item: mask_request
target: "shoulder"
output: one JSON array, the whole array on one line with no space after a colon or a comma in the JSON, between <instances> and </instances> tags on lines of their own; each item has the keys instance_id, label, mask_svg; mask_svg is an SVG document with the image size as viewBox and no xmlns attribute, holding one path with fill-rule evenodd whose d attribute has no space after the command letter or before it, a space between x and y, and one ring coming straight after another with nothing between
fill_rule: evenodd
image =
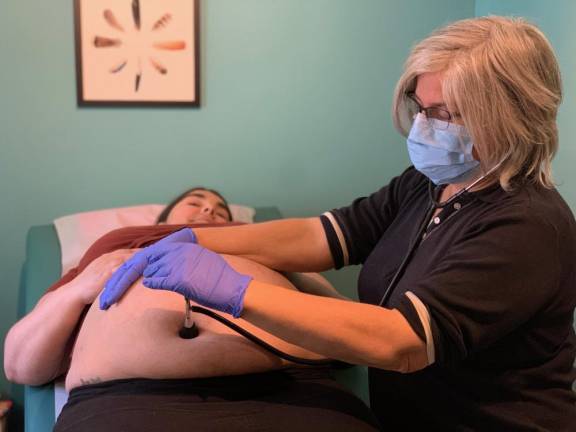
<instances>
[{"instance_id":1,"label":"shoulder","mask_svg":"<svg viewBox=\"0 0 576 432\"><path fill-rule=\"evenodd\" d=\"M528 184L510 192L506 192L500 189L499 194L500 198L495 203L499 209L498 214L505 215L537 225L561 232L574 234L575 222L573 214L569 207L556 189L551 189L532 184Z\"/></svg>"},{"instance_id":2,"label":"shoulder","mask_svg":"<svg viewBox=\"0 0 576 432\"><path fill-rule=\"evenodd\" d=\"M416 196L420 196L427 193L429 181L424 175L419 172L412 166L410 166L401 174L391 179L389 183L378 190L371 195L371 198L376 202L388 203L392 202L400 205L404 202L410 200L410 197Z\"/></svg>"},{"instance_id":3,"label":"shoulder","mask_svg":"<svg viewBox=\"0 0 576 432\"><path fill-rule=\"evenodd\" d=\"M337 216L340 215L344 217L376 218L379 222L384 222L381 218L387 219L394 218L398 213L399 209L426 198L429 180L415 169L411 166L398 176L392 178L389 183L372 193L368 195L356 198L350 205L330 211Z\"/></svg>"},{"instance_id":4,"label":"shoulder","mask_svg":"<svg viewBox=\"0 0 576 432\"><path fill-rule=\"evenodd\" d=\"M568 205L556 189L549 189L541 187L532 186L526 188L523 192L526 196L527 207L533 211L539 218L561 230L570 228L574 229L575 222L573 213Z\"/></svg>"},{"instance_id":5,"label":"shoulder","mask_svg":"<svg viewBox=\"0 0 576 432\"><path fill-rule=\"evenodd\" d=\"M519 186L511 191L505 191L498 185L472 193L477 198L477 202L482 203L477 207L483 209L489 219L490 215L499 217L508 216L528 220L539 220L543 223L563 223L569 225L574 224L574 217L568 205L555 188L549 189L533 184L528 184Z\"/></svg>"},{"instance_id":6,"label":"shoulder","mask_svg":"<svg viewBox=\"0 0 576 432\"><path fill-rule=\"evenodd\" d=\"M558 262L567 263L576 259L576 223L572 212L557 190L549 189L532 184L528 184L516 189L511 192L507 192L498 187L479 195L475 209L474 218L469 225L468 233L481 233L493 236L495 244L501 244L505 241L513 242L518 256L527 254L545 256L553 256Z\"/></svg>"},{"instance_id":7,"label":"shoulder","mask_svg":"<svg viewBox=\"0 0 576 432\"><path fill-rule=\"evenodd\" d=\"M573 212L557 190L540 187L529 187L524 192L527 196L524 200L526 203L525 217L533 220L533 224L548 233L555 238L559 256L559 260L567 266L571 268L576 260L576 223Z\"/></svg>"},{"instance_id":8,"label":"shoulder","mask_svg":"<svg viewBox=\"0 0 576 432\"><path fill-rule=\"evenodd\" d=\"M396 177L390 182L390 186L394 187L401 192L406 193L419 189L427 187L429 183L429 179L418 171L412 166L409 166L403 173Z\"/></svg>"}]
</instances>

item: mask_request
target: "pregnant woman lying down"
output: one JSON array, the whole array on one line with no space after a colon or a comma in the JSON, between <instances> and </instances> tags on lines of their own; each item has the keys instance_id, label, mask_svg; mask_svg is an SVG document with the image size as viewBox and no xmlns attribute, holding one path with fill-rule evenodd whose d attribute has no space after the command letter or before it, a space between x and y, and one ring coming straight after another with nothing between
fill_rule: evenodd
<instances>
[{"instance_id":1,"label":"pregnant woman lying down","mask_svg":"<svg viewBox=\"0 0 576 432\"><path fill-rule=\"evenodd\" d=\"M192 317L201 333L194 339L181 339L178 334L184 322L184 299L173 292L151 290L136 282L118 304L105 311L98 309L98 296L110 274L135 251L179 230L182 224L120 229L106 235L93 245L76 268L51 287L32 312L13 327L6 339L5 368L10 380L28 384L42 384L67 371L66 386L71 394L57 422L56 431L91 430L179 431L193 426L194 430L294 430L298 428L321 430L376 430L375 423L367 407L357 398L341 388L331 378L326 367L298 367L273 355L211 318L193 312ZM281 274L244 258L225 256L226 261L238 271L263 281L294 290L294 285ZM237 318L236 323L283 351L296 356L317 359L318 355L283 341ZM328 292L313 275L297 275L298 284L308 289Z\"/></svg>"}]
</instances>

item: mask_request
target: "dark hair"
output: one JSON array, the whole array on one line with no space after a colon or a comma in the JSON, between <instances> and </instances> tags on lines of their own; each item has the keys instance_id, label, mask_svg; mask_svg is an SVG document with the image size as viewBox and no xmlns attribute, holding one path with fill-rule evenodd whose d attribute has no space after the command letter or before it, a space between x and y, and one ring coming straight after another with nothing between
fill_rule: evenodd
<instances>
[{"instance_id":1,"label":"dark hair","mask_svg":"<svg viewBox=\"0 0 576 432\"><path fill-rule=\"evenodd\" d=\"M214 194L218 196L223 202L231 222L233 218L227 201L218 191L200 186L198 186L187 190L179 195L170 202L161 213L156 220L156 224L166 222L169 214L176 205L190 194L195 191L201 190L209 192Z\"/></svg>"}]
</instances>

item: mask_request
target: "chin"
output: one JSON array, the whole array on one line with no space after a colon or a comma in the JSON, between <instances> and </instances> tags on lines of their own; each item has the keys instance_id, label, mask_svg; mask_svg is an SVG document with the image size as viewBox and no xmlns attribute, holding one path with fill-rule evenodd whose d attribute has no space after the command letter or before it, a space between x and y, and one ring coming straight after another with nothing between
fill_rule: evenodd
<instances>
[{"instance_id":1,"label":"chin","mask_svg":"<svg viewBox=\"0 0 576 432\"><path fill-rule=\"evenodd\" d=\"M196 219L192 220L188 220L187 222L184 223L191 224L204 224L215 223L215 221L208 220L202 219Z\"/></svg>"}]
</instances>

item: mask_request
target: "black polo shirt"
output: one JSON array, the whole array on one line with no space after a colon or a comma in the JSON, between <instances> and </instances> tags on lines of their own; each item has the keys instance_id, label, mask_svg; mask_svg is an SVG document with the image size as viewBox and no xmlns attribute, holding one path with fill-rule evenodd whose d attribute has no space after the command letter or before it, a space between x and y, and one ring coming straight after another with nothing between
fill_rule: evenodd
<instances>
[{"instance_id":1,"label":"black polo shirt","mask_svg":"<svg viewBox=\"0 0 576 432\"><path fill-rule=\"evenodd\" d=\"M432 220L424 236L418 236L417 231L431 204L428 179L411 167L387 186L368 197L356 199L349 207L337 209L323 215L322 220L336 266L363 264L358 285L360 301L378 305L414 239L424 237L415 250L385 306L399 310L428 347L429 366L419 372L404 374L376 369L369 371L371 405L386 430L474 430L505 431L528 430L576 430L576 399L571 387L576 375L573 365L576 349L573 314L576 303L576 224L571 211L557 191L529 184L508 194L497 185L475 192L460 195Z\"/></svg>"}]
</instances>

